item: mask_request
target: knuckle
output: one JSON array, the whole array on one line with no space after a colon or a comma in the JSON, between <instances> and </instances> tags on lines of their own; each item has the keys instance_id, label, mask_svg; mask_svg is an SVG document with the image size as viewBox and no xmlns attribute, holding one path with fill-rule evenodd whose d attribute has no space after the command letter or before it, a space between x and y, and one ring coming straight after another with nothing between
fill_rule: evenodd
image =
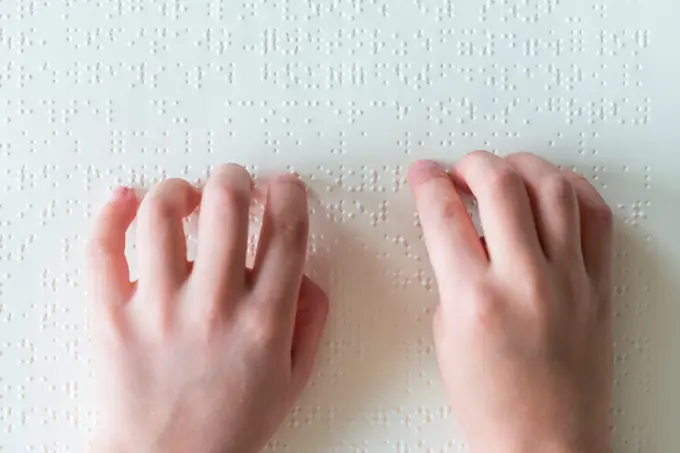
<instances>
[{"instance_id":1,"label":"knuckle","mask_svg":"<svg viewBox=\"0 0 680 453\"><path fill-rule=\"evenodd\" d=\"M489 189L492 193L497 193L512 192L523 189L523 181L520 175L508 165L497 168L490 172L488 185Z\"/></svg>"},{"instance_id":2,"label":"knuckle","mask_svg":"<svg viewBox=\"0 0 680 453\"><path fill-rule=\"evenodd\" d=\"M548 280L547 280L542 272L533 272L525 273L525 277L521 281L518 286L519 295L530 312L539 317L543 315L550 306L554 303Z\"/></svg>"},{"instance_id":3,"label":"knuckle","mask_svg":"<svg viewBox=\"0 0 680 453\"><path fill-rule=\"evenodd\" d=\"M462 204L452 197L441 197L436 199L432 200L434 207L434 211L441 220L446 221L455 220L468 213Z\"/></svg>"},{"instance_id":4,"label":"knuckle","mask_svg":"<svg viewBox=\"0 0 680 453\"><path fill-rule=\"evenodd\" d=\"M225 320L225 316L219 304L215 303L211 303L209 307L199 316L197 322L194 323L197 327L204 341L209 341L215 334L221 330Z\"/></svg>"},{"instance_id":5,"label":"knuckle","mask_svg":"<svg viewBox=\"0 0 680 453\"><path fill-rule=\"evenodd\" d=\"M559 203L572 203L575 199L575 193L572 185L568 178L562 174L556 172L544 177L540 184L540 189L549 198Z\"/></svg>"},{"instance_id":6,"label":"knuckle","mask_svg":"<svg viewBox=\"0 0 680 453\"><path fill-rule=\"evenodd\" d=\"M306 218L294 216L286 216L274 224L274 234L280 238L283 241L292 245L299 245L304 244L307 240L307 236L308 226Z\"/></svg>"},{"instance_id":7,"label":"knuckle","mask_svg":"<svg viewBox=\"0 0 680 453\"><path fill-rule=\"evenodd\" d=\"M502 299L496 290L486 285L482 285L473 291L469 308L469 321L474 329L489 330L494 328L498 323L502 313Z\"/></svg>"},{"instance_id":8,"label":"knuckle","mask_svg":"<svg viewBox=\"0 0 680 453\"><path fill-rule=\"evenodd\" d=\"M546 285L545 279L540 276L538 272L530 272L521 280L520 289L521 293L524 297L527 300L531 303L544 303L546 298L549 296Z\"/></svg>"},{"instance_id":9,"label":"knuckle","mask_svg":"<svg viewBox=\"0 0 680 453\"><path fill-rule=\"evenodd\" d=\"M269 348L277 342L278 330L277 324L273 316L267 314L262 310L247 310L239 317L239 323L245 336L247 337L250 343L262 348Z\"/></svg>"}]
</instances>

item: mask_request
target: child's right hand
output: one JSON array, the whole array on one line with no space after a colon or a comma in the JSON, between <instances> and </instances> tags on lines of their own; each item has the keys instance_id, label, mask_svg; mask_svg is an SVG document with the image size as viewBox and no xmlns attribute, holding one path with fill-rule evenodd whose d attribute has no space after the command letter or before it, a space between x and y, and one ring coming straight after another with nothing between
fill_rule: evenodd
<instances>
[{"instance_id":1,"label":"child's right hand","mask_svg":"<svg viewBox=\"0 0 680 453\"><path fill-rule=\"evenodd\" d=\"M454 412L473 452L609 453L609 417L612 364L611 320L612 250L612 213L594 187L574 173L560 171L548 162L531 154L515 154L504 159L486 152L475 152L463 158L449 174L434 162L418 162L411 167L408 180L414 192L428 250L437 279L441 302L434 319L434 333L440 367ZM479 238L453 181L476 197L485 233L485 245Z\"/></svg>"}]
</instances>

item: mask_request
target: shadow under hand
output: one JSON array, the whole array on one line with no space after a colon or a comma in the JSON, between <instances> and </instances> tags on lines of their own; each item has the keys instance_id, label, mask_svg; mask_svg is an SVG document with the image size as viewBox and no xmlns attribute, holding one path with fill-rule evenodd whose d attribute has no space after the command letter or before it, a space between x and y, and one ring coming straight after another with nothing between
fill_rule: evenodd
<instances>
[{"instance_id":1,"label":"shadow under hand","mask_svg":"<svg viewBox=\"0 0 680 453\"><path fill-rule=\"evenodd\" d=\"M387 430L390 422L412 398L412 386L419 386L417 397L423 397L421 388L430 389L438 397L441 390L436 381L437 372L430 332L431 314L437 299L430 280L423 276L424 251L418 256L401 234L395 233L401 240L386 240L386 232L409 230L403 225L393 222L381 228L367 229L351 221L338 221L324 207L314 206L312 218L312 229L308 274L328 292L331 308L322 345L317 360L317 369L303 396L282 427L272 446L293 446L295 452L350 451L372 451L368 445L350 445L346 440L375 438L381 428Z\"/></svg>"}]
</instances>

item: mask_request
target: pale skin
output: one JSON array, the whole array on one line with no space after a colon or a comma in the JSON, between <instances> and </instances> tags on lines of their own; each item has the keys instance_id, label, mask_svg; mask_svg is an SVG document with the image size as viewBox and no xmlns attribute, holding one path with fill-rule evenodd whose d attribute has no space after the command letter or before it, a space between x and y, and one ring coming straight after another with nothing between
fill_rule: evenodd
<instances>
[{"instance_id":1,"label":"pale skin","mask_svg":"<svg viewBox=\"0 0 680 453\"><path fill-rule=\"evenodd\" d=\"M180 179L167 180L154 187L140 203L131 190L120 187L99 214L89 246L89 262L93 334L97 348L102 418L93 453L257 453L265 445L301 393L311 373L330 304L325 293L304 274L308 228L307 199L304 185L294 176L279 176L269 183L263 226L253 269L246 269L248 208L252 192L251 176L239 165L225 165L213 172L202 193ZM449 169L427 160L412 164L408 177L421 221L429 257L437 279L440 302L432 323L439 365L451 407L472 453L608 453L612 362L611 357L612 213L594 187L579 175L561 170L542 158L525 153L502 157L479 151L467 155ZM198 250L195 262L187 261L182 220L200 205ZM137 217L139 281L131 283L125 253L125 231ZM477 199L485 237L479 239L460 195L469 193Z\"/></svg>"}]
</instances>

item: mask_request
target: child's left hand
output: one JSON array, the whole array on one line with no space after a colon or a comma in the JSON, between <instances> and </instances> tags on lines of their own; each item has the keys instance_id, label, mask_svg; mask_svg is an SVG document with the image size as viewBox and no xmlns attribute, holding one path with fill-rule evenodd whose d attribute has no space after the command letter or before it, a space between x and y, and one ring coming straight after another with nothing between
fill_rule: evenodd
<instances>
[{"instance_id":1,"label":"child's left hand","mask_svg":"<svg viewBox=\"0 0 680 453\"><path fill-rule=\"evenodd\" d=\"M250 174L238 165L226 165L214 171L202 195L184 180L170 179L155 186L143 200L137 216L138 201L131 189L119 188L99 216L89 247L89 265L95 342L98 349L102 418L95 448L96 453L255 453L265 445L301 392L310 375L328 311L328 301L322 290L304 276L308 227L306 191L302 183L293 176L281 176L270 182L262 231L254 269L246 269L249 208L252 188ZM198 252L195 264L187 261L182 219L191 214L200 203ZM131 284L125 253L125 233L134 218L138 217L137 248L140 279Z\"/></svg>"}]
</instances>

